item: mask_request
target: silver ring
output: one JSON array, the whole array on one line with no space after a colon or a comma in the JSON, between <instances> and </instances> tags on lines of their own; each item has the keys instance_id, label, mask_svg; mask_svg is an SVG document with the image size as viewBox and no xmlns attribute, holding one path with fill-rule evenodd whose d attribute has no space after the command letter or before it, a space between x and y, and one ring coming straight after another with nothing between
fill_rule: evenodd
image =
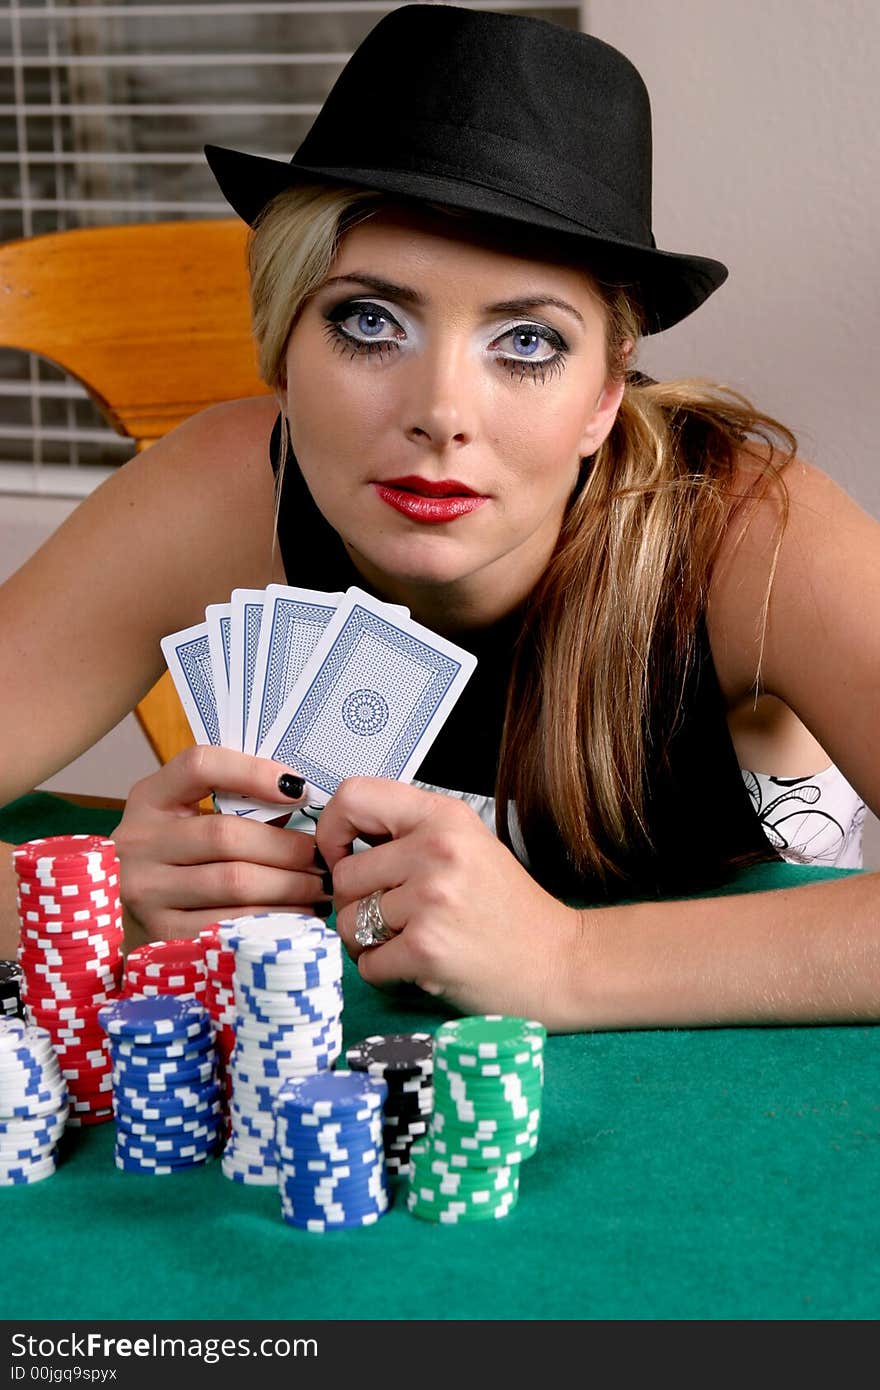
<instances>
[{"instance_id":1,"label":"silver ring","mask_svg":"<svg viewBox=\"0 0 880 1390\"><path fill-rule=\"evenodd\" d=\"M365 948L386 942L395 934L385 920L380 907L380 900L384 890L379 890L359 900L357 906L354 940L360 946Z\"/></svg>"}]
</instances>

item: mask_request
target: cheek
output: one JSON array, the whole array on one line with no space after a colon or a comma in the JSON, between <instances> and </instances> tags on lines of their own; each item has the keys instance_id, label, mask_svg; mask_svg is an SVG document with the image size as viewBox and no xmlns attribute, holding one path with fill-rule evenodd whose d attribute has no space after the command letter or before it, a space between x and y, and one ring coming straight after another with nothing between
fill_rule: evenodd
<instances>
[{"instance_id":1,"label":"cheek","mask_svg":"<svg viewBox=\"0 0 880 1390\"><path fill-rule=\"evenodd\" d=\"M369 438L384 426L390 408L389 394L386 389L378 390L368 363L360 370L340 354L313 353L291 351L287 357L288 411L294 445L337 456L350 447L362 447Z\"/></svg>"},{"instance_id":2,"label":"cheek","mask_svg":"<svg viewBox=\"0 0 880 1390\"><path fill-rule=\"evenodd\" d=\"M580 447L586 421L583 392L579 391L567 396L524 380L514 391L508 391L494 412L494 427L491 432L494 452L508 463L523 484L539 484L542 491L570 490L577 478L581 457ZM541 396L542 389L547 389L546 398Z\"/></svg>"}]
</instances>

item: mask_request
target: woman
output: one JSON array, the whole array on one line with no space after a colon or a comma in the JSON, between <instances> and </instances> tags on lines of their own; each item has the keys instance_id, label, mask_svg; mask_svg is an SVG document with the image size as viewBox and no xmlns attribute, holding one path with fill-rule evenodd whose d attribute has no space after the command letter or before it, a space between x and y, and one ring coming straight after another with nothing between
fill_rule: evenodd
<instances>
[{"instance_id":1,"label":"woman","mask_svg":"<svg viewBox=\"0 0 880 1390\"><path fill-rule=\"evenodd\" d=\"M478 654L477 671L412 784L350 778L323 812L316 835L196 813L199 799L216 788L279 801L303 795L298 771L215 747L183 755L133 788L117 835L128 910L149 936L190 934L219 916L280 906L336 906L339 931L372 984L413 981L466 1010L528 1014L555 1029L877 1017L877 875L791 891L671 902L725 881L740 866L775 857L739 768L782 771L783 742L813 770L832 761L860 797L880 809L880 765L873 736L880 600L877 525L817 470L798 460L792 434L738 396L701 382L652 384L632 369L638 338L681 321L724 281L726 268L705 258L657 250L650 229L650 112L642 81L626 59L603 43L536 20L412 5L384 18L354 54L291 165L209 147L208 159L229 202L254 228L250 248L254 327L271 399L237 402L194 418L103 486L3 590L1 617L21 657L12 676L3 789L8 797L40 781L111 727L159 676L158 637L192 623L233 588L288 581L336 591L355 581ZM51 681L50 660L75 650L78 664L62 699ZM97 583L60 604L61 576L91 567ZM743 712L756 695L778 702L769 732ZM380 74L392 107L367 121L363 104ZM439 491L470 499L452 518L424 500ZM49 737L27 738L34 706ZM129 574L135 545L145 568Z\"/></svg>"}]
</instances>

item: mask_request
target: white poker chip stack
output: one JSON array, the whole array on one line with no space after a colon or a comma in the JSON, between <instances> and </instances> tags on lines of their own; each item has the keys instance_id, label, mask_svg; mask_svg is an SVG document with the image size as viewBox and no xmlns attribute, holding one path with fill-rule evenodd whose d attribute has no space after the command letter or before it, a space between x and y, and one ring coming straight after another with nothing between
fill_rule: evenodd
<instances>
[{"instance_id":1,"label":"white poker chip stack","mask_svg":"<svg viewBox=\"0 0 880 1390\"><path fill-rule=\"evenodd\" d=\"M67 1091L49 1033L43 1028L28 1025L18 1018L0 1018L0 1186L31 1184L51 1175L56 1169L56 1148L68 1118Z\"/></svg>"},{"instance_id":2,"label":"white poker chip stack","mask_svg":"<svg viewBox=\"0 0 880 1390\"><path fill-rule=\"evenodd\" d=\"M276 1185L277 1179L273 1104L283 1081L331 1069L342 1048L342 958L340 937L319 918L299 913L265 913L219 923L220 935L235 954L234 993L237 1011L236 1040L228 1065L231 1084L230 1116L231 1134L221 1162L225 1176L245 1184Z\"/></svg>"},{"instance_id":3,"label":"white poker chip stack","mask_svg":"<svg viewBox=\"0 0 880 1390\"><path fill-rule=\"evenodd\" d=\"M112 1119L112 1063L106 1037L98 1022L98 1009L119 996L121 988L123 928L119 884L119 864L112 838L78 834L35 839L15 847L12 857L17 880L17 901L21 927L18 960L23 972L21 998L29 1021L48 1030L69 1089L70 1125L98 1124Z\"/></svg>"}]
</instances>

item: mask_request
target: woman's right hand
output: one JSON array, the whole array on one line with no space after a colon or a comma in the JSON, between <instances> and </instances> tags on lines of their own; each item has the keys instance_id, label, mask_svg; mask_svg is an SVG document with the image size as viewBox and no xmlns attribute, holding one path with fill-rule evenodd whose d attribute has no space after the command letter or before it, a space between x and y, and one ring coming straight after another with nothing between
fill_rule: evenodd
<instances>
[{"instance_id":1,"label":"woman's right hand","mask_svg":"<svg viewBox=\"0 0 880 1390\"><path fill-rule=\"evenodd\" d=\"M325 916L329 901L323 863L315 858L315 836L229 814L200 814L199 802L217 789L261 801L278 802L279 817L286 817L307 799L286 796L277 785L280 775L296 776L295 771L274 761L215 746L198 746L185 749L156 772L132 786L122 819L113 835L121 867L121 894L129 919L129 947L143 941L196 936L201 928L218 920L255 912L322 908Z\"/></svg>"}]
</instances>

